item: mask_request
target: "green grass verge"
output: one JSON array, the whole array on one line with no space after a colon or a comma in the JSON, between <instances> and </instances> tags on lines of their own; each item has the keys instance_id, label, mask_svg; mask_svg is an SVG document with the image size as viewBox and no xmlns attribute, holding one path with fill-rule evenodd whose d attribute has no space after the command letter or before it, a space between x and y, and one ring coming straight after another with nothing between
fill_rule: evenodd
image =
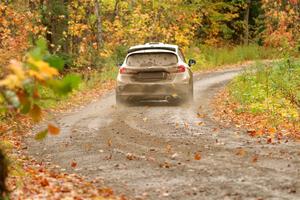
<instances>
[{"instance_id":1,"label":"green grass verge","mask_svg":"<svg viewBox=\"0 0 300 200\"><path fill-rule=\"evenodd\" d=\"M267 48L252 44L253 45L244 46L226 47L218 48L206 46L193 47L189 49L186 54L186 57L195 59L198 64L193 67L193 71L199 71L219 68L220 66L227 65L236 64L247 61L267 59L276 59L282 57L275 49Z\"/></svg>"},{"instance_id":2,"label":"green grass verge","mask_svg":"<svg viewBox=\"0 0 300 200\"><path fill-rule=\"evenodd\" d=\"M287 121L293 123L299 123L300 101L300 61L296 60L286 59L286 60L270 64L257 63L255 67L247 70L241 75L234 79L229 86L230 95L234 101L238 102L240 106L237 112L249 112L255 114L263 113L268 115L274 125Z\"/></svg>"}]
</instances>

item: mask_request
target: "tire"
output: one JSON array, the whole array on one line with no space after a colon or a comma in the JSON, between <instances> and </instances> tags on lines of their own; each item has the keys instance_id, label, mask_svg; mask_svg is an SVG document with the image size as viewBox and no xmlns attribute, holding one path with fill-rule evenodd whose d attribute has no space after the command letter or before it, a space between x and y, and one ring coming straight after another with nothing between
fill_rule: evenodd
<instances>
[{"instance_id":1,"label":"tire","mask_svg":"<svg viewBox=\"0 0 300 200\"><path fill-rule=\"evenodd\" d=\"M125 99L118 95L116 95L116 104L119 105L126 105L127 103L127 101Z\"/></svg>"}]
</instances>

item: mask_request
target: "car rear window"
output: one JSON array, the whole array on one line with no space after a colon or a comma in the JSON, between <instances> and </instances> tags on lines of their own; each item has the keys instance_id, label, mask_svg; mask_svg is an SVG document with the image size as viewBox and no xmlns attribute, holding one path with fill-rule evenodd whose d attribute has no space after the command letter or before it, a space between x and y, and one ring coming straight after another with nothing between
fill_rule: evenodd
<instances>
[{"instance_id":1,"label":"car rear window","mask_svg":"<svg viewBox=\"0 0 300 200\"><path fill-rule=\"evenodd\" d=\"M127 59L127 62L126 62L128 66L136 66L140 67L155 66L167 66L174 65L178 63L178 60L176 55L172 53L166 53L162 52L164 53L139 53L130 55Z\"/></svg>"}]
</instances>

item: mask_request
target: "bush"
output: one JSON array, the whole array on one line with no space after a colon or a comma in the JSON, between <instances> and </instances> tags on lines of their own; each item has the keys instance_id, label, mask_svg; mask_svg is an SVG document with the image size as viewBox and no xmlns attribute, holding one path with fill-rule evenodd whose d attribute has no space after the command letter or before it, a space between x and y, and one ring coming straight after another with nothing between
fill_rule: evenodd
<instances>
[{"instance_id":1,"label":"bush","mask_svg":"<svg viewBox=\"0 0 300 200\"><path fill-rule=\"evenodd\" d=\"M257 64L257 66L250 70L246 71L241 75L235 78L231 83L229 87L231 97L241 105L241 109L249 112L256 113L266 112L267 113L279 122L280 121L287 120L291 122L299 122L300 98L300 62L287 59L287 60L275 64L269 65Z\"/></svg>"},{"instance_id":2,"label":"bush","mask_svg":"<svg viewBox=\"0 0 300 200\"><path fill-rule=\"evenodd\" d=\"M188 50L187 55L190 58L195 58L198 64L193 68L196 71L207 69L216 68L222 65L227 65L240 63L246 61L255 60L270 59L274 59L280 57L279 53L274 50L276 49L267 48L254 44L250 44L252 45L245 46L225 47L219 48L207 46L193 47Z\"/></svg>"}]
</instances>

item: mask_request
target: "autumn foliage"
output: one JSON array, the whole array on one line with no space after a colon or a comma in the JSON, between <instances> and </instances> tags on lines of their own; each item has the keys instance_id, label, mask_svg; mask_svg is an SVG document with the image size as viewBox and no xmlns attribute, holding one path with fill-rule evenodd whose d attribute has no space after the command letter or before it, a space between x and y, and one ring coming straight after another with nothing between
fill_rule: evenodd
<instances>
[{"instance_id":1,"label":"autumn foliage","mask_svg":"<svg viewBox=\"0 0 300 200\"><path fill-rule=\"evenodd\" d=\"M39 122L42 118L43 106L49 97L43 93L50 91L56 97L67 95L79 86L81 78L71 73L93 69L102 72L116 67L122 60L129 46L149 42L161 42L178 44L186 51L191 50L200 57L199 64L205 59L200 47L209 46L206 50L222 47L226 45L230 50L233 45L246 45L253 44L267 47L276 48L287 54L291 51L299 52L300 38L300 5L299 0L183 0L81 0L8 0L0 2L0 115L1 119L0 130L6 133L9 128L8 119L20 119L28 115L33 122ZM280 122L272 127L262 124L259 130L249 131L251 135L273 134L279 130L277 136L281 137L282 129L290 129L296 133L299 127L299 65L282 64L274 70L265 68L257 73L252 72L237 79L232 83L234 90L225 97L234 97L236 101L222 110L225 114L235 116L237 111L249 111L251 116L256 111L265 114L253 119L262 119L266 121L280 116ZM36 134L35 139L40 140L44 139L48 134L59 135L60 129L53 124L49 124L46 129ZM44 178L39 181L42 187L49 187L49 181ZM202 157L200 152L195 152L194 159L200 161ZM245 60L249 58L236 52L235 56ZM127 160L135 160L135 155L127 155ZM111 190L103 190L108 196L112 195ZM78 164L74 161L70 165L75 169ZM249 117L249 113L243 112L243 118ZM216 65L223 64L223 58L221 62L211 62ZM169 163L162 166L169 169ZM210 50L206 55L211 56ZM225 49L228 54L232 56L229 51ZM288 126L281 126L284 122ZM220 51L223 57L225 53ZM283 82L279 80L285 78Z\"/></svg>"}]
</instances>

